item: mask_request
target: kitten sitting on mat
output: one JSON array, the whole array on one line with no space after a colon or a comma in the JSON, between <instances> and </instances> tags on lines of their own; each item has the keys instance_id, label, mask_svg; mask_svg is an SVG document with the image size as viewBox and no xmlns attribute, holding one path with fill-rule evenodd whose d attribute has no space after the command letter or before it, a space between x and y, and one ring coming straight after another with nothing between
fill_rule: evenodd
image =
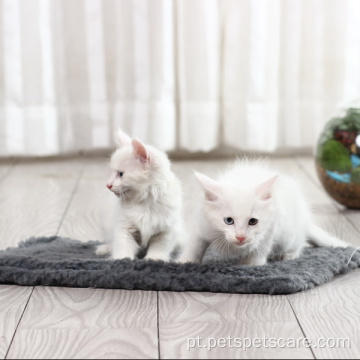
<instances>
[{"instance_id":1,"label":"kitten sitting on mat","mask_svg":"<svg viewBox=\"0 0 360 360\"><path fill-rule=\"evenodd\" d=\"M103 255L111 251L112 257L116 259L128 258L135 259L141 249L147 249L146 259L170 261L171 252L182 247L181 241L182 221L181 217L182 197L180 182L171 170L170 162L166 154L149 145L144 145L139 140L133 139L119 130L118 135L118 143L119 147L112 156L111 161L112 175L108 182L107 186L119 199L111 239L109 245L100 245L97 250L97 255Z\"/></svg>"},{"instance_id":2,"label":"kitten sitting on mat","mask_svg":"<svg viewBox=\"0 0 360 360\"><path fill-rule=\"evenodd\" d=\"M268 259L281 260L293 259L298 258L307 240L314 246L348 247L349 245L313 224L311 212L296 180L286 175L275 172L264 161L243 159L236 162L216 181L200 173L195 174L205 193L205 201L199 212L198 226L180 260L182 262L201 262L207 247L211 244L218 250L223 250L222 255L235 257L239 259L239 265L264 265Z\"/></svg>"}]
</instances>

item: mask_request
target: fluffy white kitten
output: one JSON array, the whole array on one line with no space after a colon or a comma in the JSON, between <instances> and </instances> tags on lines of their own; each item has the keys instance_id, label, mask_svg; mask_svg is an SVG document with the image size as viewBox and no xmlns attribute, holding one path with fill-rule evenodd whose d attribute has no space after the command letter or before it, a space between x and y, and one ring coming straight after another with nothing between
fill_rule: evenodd
<instances>
[{"instance_id":1,"label":"fluffy white kitten","mask_svg":"<svg viewBox=\"0 0 360 360\"><path fill-rule=\"evenodd\" d=\"M112 156L111 161L112 174L107 186L118 198L118 203L114 221L110 245L102 245L98 247L97 254L102 255L110 251L114 259L130 258L135 259L141 249L147 249L146 259L152 259L168 261L172 252L182 246L182 221L181 214L182 202L181 185L177 178L171 170L170 162L166 154L151 146L142 144L139 140L133 139L119 130L118 135L118 143L119 147Z\"/></svg>"},{"instance_id":2,"label":"fluffy white kitten","mask_svg":"<svg viewBox=\"0 0 360 360\"><path fill-rule=\"evenodd\" d=\"M199 212L198 227L180 261L201 262L204 253L209 245L213 244L214 248L229 255L239 257L239 265L263 265L270 259L280 260L293 259L298 257L307 240L312 244L318 246L333 246L348 247L346 243L329 234L313 224L310 210L296 180L284 174L280 174L270 169L265 162L259 160L253 161L244 159L238 161L232 165L216 181L200 173L195 174L205 193L205 201Z\"/></svg>"}]
</instances>

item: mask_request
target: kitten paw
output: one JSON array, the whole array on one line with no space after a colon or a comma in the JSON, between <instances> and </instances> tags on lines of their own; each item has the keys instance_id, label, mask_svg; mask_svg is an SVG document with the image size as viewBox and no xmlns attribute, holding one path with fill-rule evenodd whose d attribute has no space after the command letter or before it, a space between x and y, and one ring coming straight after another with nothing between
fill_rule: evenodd
<instances>
[{"instance_id":1,"label":"kitten paw","mask_svg":"<svg viewBox=\"0 0 360 360\"><path fill-rule=\"evenodd\" d=\"M197 258L193 256L194 257L188 257L182 256L179 258L174 260L175 263L183 264L186 263L201 263L201 259Z\"/></svg>"},{"instance_id":2,"label":"kitten paw","mask_svg":"<svg viewBox=\"0 0 360 360\"><path fill-rule=\"evenodd\" d=\"M298 252L290 252L288 253L284 253L282 256L282 260L292 260L298 258L299 256Z\"/></svg>"},{"instance_id":3,"label":"kitten paw","mask_svg":"<svg viewBox=\"0 0 360 360\"><path fill-rule=\"evenodd\" d=\"M266 258L260 258L262 259L257 259L253 260L253 262L249 265L257 266L261 266L266 265L267 261Z\"/></svg>"},{"instance_id":4,"label":"kitten paw","mask_svg":"<svg viewBox=\"0 0 360 360\"><path fill-rule=\"evenodd\" d=\"M104 245L99 245L96 250L96 255L101 256L110 254L111 250L109 245L103 244Z\"/></svg>"},{"instance_id":5,"label":"kitten paw","mask_svg":"<svg viewBox=\"0 0 360 360\"><path fill-rule=\"evenodd\" d=\"M262 266L266 264L267 263L267 259L264 257L255 257L257 258L252 258L240 261L238 264L239 265L257 266Z\"/></svg>"},{"instance_id":6,"label":"kitten paw","mask_svg":"<svg viewBox=\"0 0 360 360\"><path fill-rule=\"evenodd\" d=\"M135 260L135 257L132 257L128 255L126 256L116 256L112 255L110 258L113 260L126 260L124 259L131 260Z\"/></svg>"},{"instance_id":7,"label":"kitten paw","mask_svg":"<svg viewBox=\"0 0 360 360\"><path fill-rule=\"evenodd\" d=\"M148 260L161 261L168 262L170 259L170 257L166 255L153 255L151 256L145 256L144 260Z\"/></svg>"}]
</instances>

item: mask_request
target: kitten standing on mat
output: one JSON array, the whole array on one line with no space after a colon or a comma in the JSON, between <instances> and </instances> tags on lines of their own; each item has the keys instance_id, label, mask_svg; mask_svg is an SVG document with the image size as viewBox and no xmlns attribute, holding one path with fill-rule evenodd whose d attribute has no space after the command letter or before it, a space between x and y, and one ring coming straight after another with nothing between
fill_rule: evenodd
<instances>
[{"instance_id":1,"label":"kitten standing on mat","mask_svg":"<svg viewBox=\"0 0 360 360\"><path fill-rule=\"evenodd\" d=\"M117 135L119 148L113 154L111 160L111 168L112 174L107 186L118 198L118 203L112 228L112 233L109 245L100 245L97 250L98 256L111 252L113 259L121 259L126 258L135 259L141 249L147 249L146 259L169 261L171 254L174 250L181 250L182 244L182 219L181 215L182 201L182 195L180 182L171 170L170 162L166 154L149 145L145 145L136 139L132 139L120 130Z\"/></svg>"},{"instance_id":2,"label":"kitten standing on mat","mask_svg":"<svg viewBox=\"0 0 360 360\"><path fill-rule=\"evenodd\" d=\"M180 262L200 262L207 248L211 243L218 251L223 250L223 255L236 256L239 260L239 265L264 265L268 259L281 260L293 259L298 258L307 240L314 246L348 247L349 245L318 227L312 222L312 216L306 201L296 180L286 175L275 172L264 161L243 159L234 163L216 181L200 173L195 174L205 194L205 202L200 207L197 230L193 235L191 241L181 257Z\"/></svg>"}]
</instances>

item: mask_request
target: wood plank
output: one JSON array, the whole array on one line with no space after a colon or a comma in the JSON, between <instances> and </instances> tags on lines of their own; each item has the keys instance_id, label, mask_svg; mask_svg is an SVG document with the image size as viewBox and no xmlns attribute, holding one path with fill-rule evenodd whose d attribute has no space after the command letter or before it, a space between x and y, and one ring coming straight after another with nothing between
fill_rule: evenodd
<instances>
[{"instance_id":1,"label":"wood plank","mask_svg":"<svg viewBox=\"0 0 360 360\"><path fill-rule=\"evenodd\" d=\"M269 339L295 339L304 337L286 297L282 296L250 295L219 294L205 293L183 293L159 292L159 334L161 358L239 358L299 358L313 358L311 351L300 344L300 348L269 348ZM235 339L241 339L241 341L254 341L253 346L247 349L235 346ZM225 347L219 346L209 350L208 342L218 341L221 337L227 339ZM201 347L196 346L190 349L188 346L199 336L201 340Z\"/></svg>"},{"instance_id":2,"label":"wood plank","mask_svg":"<svg viewBox=\"0 0 360 360\"><path fill-rule=\"evenodd\" d=\"M295 334L298 336L294 339L302 339L301 333L298 333L298 325L296 322L286 323L276 322L274 321L269 323L250 322L204 323L178 324L168 325L160 329L160 350L161 358L170 358L193 359L201 358L218 359L240 358L249 359L313 359L311 351L303 346L301 340L299 340L299 348L295 348L295 340L291 337ZM199 347L195 341L199 341Z\"/></svg>"},{"instance_id":3,"label":"wood plank","mask_svg":"<svg viewBox=\"0 0 360 360\"><path fill-rule=\"evenodd\" d=\"M10 246L16 246L19 241L24 240L32 236L55 235L66 209L80 171L79 163L75 161L61 161L51 160L21 163L17 163L11 170L10 174L4 178L0 186L0 249L4 249ZM33 287L2 286L0 293L0 303L1 313L0 318L5 320L0 322L1 342L0 358L4 356L10 344L22 315L25 310L25 307Z\"/></svg>"},{"instance_id":4,"label":"wood plank","mask_svg":"<svg viewBox=\"0 0 360 360\"><path fill-rule=\"evenodd\" d=\"M253 295L214 293L186 292L159 292L160 316L161 324L186 323L196 321L196 322L217 323L236 321L255 321L270 322L275 319L281 322L288 322L294 320L291 307L287 306L286 298L282 296ZM175 312L171 310L179 309ZM258 311L253 312L254 308ZM196 313L196 318L193 317Z\"/></svg>"},{"instance_id":5,"label":"wood plank","mask_svg":"<svg viewBox=\"0 0 360 360\"><path fill-rule=\"evenodd\" d=\"M68 343L61 353L61 358L84 358L89 357L88 353L84 352L82 344L92 341L93 337L98 337L96 343L96 351L91 352L91 357L113 357L117 358L130 357L158 357L157 320L157 292L93 289L40 288L36 288L33 296L15 339L10 356L17 357L22 350L20 347L23 337L30 336L34 339L34 343L40 346L42 338L47 336L51 339L59 333L68 338ZM104 231L103 220L111 213L115 198L106 187L109 171L107 161L90 159L87 164L82 178L59 230L59 236L67 236L83 241L87 241L91 239L104 240ZM39 346L33 356L52 356L54 343L45 348ZM114 335L108 336L110 329L114 331ZM79 335L74 336L68 335L75 333Z\"/></svg>"},{"instance_id":6,"label":"wood plank","mask_svg":"<svg viewBox=\"0 0 360 360\"><path fill-rule=\"evenodd\" d=\"M59 288L53 287L36 287L18 329L8 358L144 358L154 358L158 356L157 330L157 292L92 289Z\"/></svg>"},{"instance_id":7,"label":"wood plank","mask_svg":"<svg viewBox=\"0 0 360 360\"><path fill-rule=\"evenodd\" d=\"M332 281L322 286L307 292L291 295L289 299L303 329L307 337L316 345L319 338L334 340L341 339L349 339L352 348L325 347L313 346L313 350L317 358L360 358L360 327L358 321L360 313L358 302L360 291L359 279L360 270L355 270L348 274L339 276ZM358 222L349 219L349 213L358 218L359 214L348 210L331 199L322 188L315 172L312 158L299 158L299 163L308 177L309 184L313 184L313 190L311 201L315 203L322 203L324 217L328 217L324 209L326 208L331 215L328 221L324 221L323 226L328 230L334 232L355 246L359 246L360 240Z\"/></svg>"},{"instance_id":8,"label":"wood plank","mask_svg":"<svg viewBox=\"0 0 360 360\"><path fill-rule=\"evenodd\" d=\"M34 291L20 325L20 329L54 329L70 328L85 329L98 328L102 329L131 328L150 328L157 327L157 299L156 292L101 289L71 288L53 287L45 287L37 286ZM147 304L146 308L143 304Z\"/></svg>"},{"instance_id":9,"label":"wood plank","mask_svg":"<svg viewBox=\"0 0 360 360\"><path fill-rule=\"evenodd\" d=\"M29 162L15 165L10 174L2 183L0 187L0 250L10 246L16 246L18 242L26 239L32 236L48 236L56 234L57 230L66 210L82 166L78 161L53 161Z\"/></svg>"},{"instance_id":10,"label":"wood plank","mask_svg":"<svg viewBox=\"0 0 360 360\"><path fill-rule=\"evenodd\" d=\"M292 305L307 338L309 338L313 344L317 344L320 339L324 339L329 342L326 347L312 346L313 350L317 358L338 359L358 359L360 356L360 327L359 323L360 313L359 303L360 291L360 270L356 270L348 274L337 277L332 281L318 288L307 292L289 296L289 299ZM341 348L340 345L344 339L350 347Z\"/></svg>"},{"instance_id":11,"label":"wood plank","mask_svg":"<svg viewBox=\"0 0 360 360\"><path fill-rule=\"evenodd\" d=\"M15 162L10 160L6 161L4 161L4 160L0 162L0 183L7 177L10 172Z\"/></svg>"},{"instance_id":12,"label":"wood plank","mask_svg":"<svg viewBox=\"0 0 360 360\"><path fill-rule=\"evenodd\" d=\"M32 289L31 287L22 287L6 285L0 285L0 358L4 359L8 349L10 345L14 334L27 302L30 296Z\"/></svg>"},{"instance_id":13,"label":"wood plank","mask_svg":"<svg viewBox=\"0 0 360 360\"><path fill-rule=\"evenodd\" d=\"M15 339L14 344L7 358L10 359L146 359L156 357L152 354L157 354L157 347L152 340L154 329L145 329L69 329L50 329L20 330Z\"/></svg>"},{"instance_id":14,"label":"wood plank","mask_svg":"<svg viewBox=\"0 0 360 360\"><path fill-rule=\"evenodd\" d=\"M70 237L81 241L96 240L104 240L106 233L106 226L109 226L108 222L114 209L117 199L106 187L109 174L110 176L108 161L105 159L90 159L87 165L82 178L79 184L78 189L73 199L72 203L59 231L60 236Z\"/></svg>"}]
</instances>

